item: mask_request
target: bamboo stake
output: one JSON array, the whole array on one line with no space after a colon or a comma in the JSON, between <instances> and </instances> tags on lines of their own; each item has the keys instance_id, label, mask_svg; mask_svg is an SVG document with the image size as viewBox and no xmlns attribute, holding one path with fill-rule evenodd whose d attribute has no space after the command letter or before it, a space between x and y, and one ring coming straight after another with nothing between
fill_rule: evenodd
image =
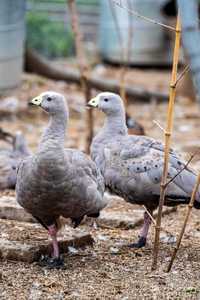
<instances>
[{"instance_id":1,"label":"bamboo stake","mask_svg":"<svg viewBox=\"0 0 200 300\"><path fill-rule=\"evenodd\" d=\"M175 247L169 264L167 268L167 272L169 272L171 269L175 258L181 243L182 238L184 234L187 223L193 206L194 205L195 197L199 187L200 181L200 173L199 173L193 190L192 193L189 205L188 205L186 214L183 225Z\"/></svg>"},{"instance_id":2,"label":"bamboo stake","mask_svg":"<svg viewBox=\"0 0 200 300\"><path fill-rule=\"evenodd\" d=\"M160 231L162 214L162 210L164 202L166 189L167 175L168 171L169 153L170 148L171 136L173 124L174 103L175 101L176 89L177 73L179 56L180 44L181 30L180 19L178 15L177 19L175 39L175 43L173 59L173 63L171 79L170 90L168 109L167 116L167 123L165 133L165 143L164 162L163 171L160 190L160 196L158 212L156 223L156 227L153 253L152 270L155 270L157 267L157 262L159 249Z\"/></svg>"},{"instance_id":3,"label":"bamboo stake","mask_svg":"<svg viewBox=\"0 0 200 300\"><path fill-rule=\"evenodd\" d=\"M80 75L81 86L84 94L85 100L86 104L90 98L91 100L91 89L88 81L89 75L89 67L87 64L86 58L83 45L83 40L82 35L80 30L76 1L74 0L68 0L68 4L69 10L71 17L71 23L72 29L74 33L75 39L75 45L78 64ZM87 110L86 113L87 134L86 137L86 151L88 154L90 150L90 146L93 136L93 119L92 110Z\"/></svg>"}]
</instances>

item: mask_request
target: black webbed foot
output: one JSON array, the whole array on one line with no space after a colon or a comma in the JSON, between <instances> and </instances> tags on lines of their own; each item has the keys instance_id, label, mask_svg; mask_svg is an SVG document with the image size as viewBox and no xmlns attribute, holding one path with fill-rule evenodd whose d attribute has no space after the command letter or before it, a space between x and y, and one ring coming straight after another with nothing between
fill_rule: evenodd
<instances>
[{"instance_id":1,"label":"black webbed foot","mask_svg":"<svg viewBox=\"0 0 200 300\"><path fill-rule=\"evenodd\" d=\"M42 255L39 261L39 265L42 267L47 267L49 269L63 269L64 267L64 261L63 257L59 256L60 257L50 257L47 255Z\"/></svg>"},{"instance_id":2,"label":"black webbed foot","mask_svg":"<svg viewBox=\"0 0 200 300\"><path fill-rule=\"evenodd\" d=\"M144 237L140 237L137 243L133 243L128 245L129 248L141 248L145 246L146 244L146 238Z\"/></svg>"}]
</instances>

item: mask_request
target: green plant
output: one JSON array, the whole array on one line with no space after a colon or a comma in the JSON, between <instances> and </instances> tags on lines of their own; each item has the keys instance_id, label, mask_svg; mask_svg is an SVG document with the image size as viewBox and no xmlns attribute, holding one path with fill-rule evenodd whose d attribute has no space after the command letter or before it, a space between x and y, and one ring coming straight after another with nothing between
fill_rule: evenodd
<instances>
[{"instance_id":1,"label":"green plant","mask_svg":"<svg viewBox=\"0 0 200 300\"><path fill-rule=\"evenodd\" d=\"M47 14L43 13L39 13L32 11L27 14L26 22L27 20L27 42L28 46L33 48L37 50L41 53L48 57L61 57L68 56L72 54L74 50L74 42L73 35L70 29L65 28L64 22L54 22L50 20Z\"/></svg>"}]
</instances>

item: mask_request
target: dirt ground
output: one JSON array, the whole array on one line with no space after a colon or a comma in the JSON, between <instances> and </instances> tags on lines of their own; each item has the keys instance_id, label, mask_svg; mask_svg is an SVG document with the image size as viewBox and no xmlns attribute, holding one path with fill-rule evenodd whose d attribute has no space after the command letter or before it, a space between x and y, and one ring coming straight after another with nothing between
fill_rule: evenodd
<instances>
[{"instance_id":1,"label":"dirt ground","mask_svg":"<svg viewBox=\"0 0 200 300\"><path fill-rule=\"evenodd\" d=\"M159 257L159 269L151 273L152 250L154 235L154 228L152 227L147 247L141 250L135 250L127 248L127 244L137 239L139 228L126 230L118 228L114 229L99 228L95 229L87 225L81 225L91 232L95 242L94 246L83 249L78 249L78 253L69 253L64 256L66 268L62 270L53 270L43 269L35 263L29 264L13 261L0 261L0 299L5 300L20 299L53 299L57 300L64 299L80 299L84 300L101 299L131 300L136 299L200 299L200 229L199 212L194 210L186 231L182 244L173 268L169 274L165 272L173 248L171 244L161 243L161 249ZM68 134L67 146L84 149L85 134L84 111L84 100L79 89L75 86L70 86L63 82L55 82L32 75L24 75L21 87L15 90L7 96L17 97L24 105L32 97L43 91L51 89L64 93L68 100L71 115ZM197 105L189 100L182 98L176 104L173 137L173 147L187 157L195 151L200 149L200 117ZM0 124L3 128L11 131L22 130L25 135L32 150L35 151L39 138L47 120L46 116L38 110L34 108L10 118L1 118ZM144 126L146 134L157 139L163 139L163 132L152 121L157 120L164 128L166 117L167 103L140 103L136 101L127 108L131 115ZM142 85L149 89L157 89L167 92L170 75L168 71L134 71L129 73L129 82L136 85ZM179 207L177 211L163 218L163 227L174 235L178 234L181 228L186 207ZM95 112L95 131L103 123L103 115ZM196 170L200 169L199 155L196 155L193 161L193 166ZM116 69L108 70L113 74L117 73Z\"/></svg>"},{"instance_id":2,"label":"dirt ground","mask_svg":"<svg viewBox=\"0 0 200 300\"><path fill-rule=\"evenodd\" d=\"M171 245L161 244L161 249L159 259L159 271L151 272L153 230L151 230L151 238L148 244L144 250L132 250L122 246L131 242L137 238L138 230L102 229L90 229L95 240L94 248L90 247L80 250L75 254L65 254L65 260L66 270L51 270L43 269L36 264L26 264L21 262L1 261L1 274L0 287L1 299L114 299L199 299L200 295L199 271L200 263L200 248L199 250L200 232L199 214L194 212L179 252L173 269L169 274L164 272L169 260L172 247ZM183 219L184 209L180 208L177 213L174 213L164 218L163 224L167 230L175 234L179 232Z\"/></svg>"}]
</instances>

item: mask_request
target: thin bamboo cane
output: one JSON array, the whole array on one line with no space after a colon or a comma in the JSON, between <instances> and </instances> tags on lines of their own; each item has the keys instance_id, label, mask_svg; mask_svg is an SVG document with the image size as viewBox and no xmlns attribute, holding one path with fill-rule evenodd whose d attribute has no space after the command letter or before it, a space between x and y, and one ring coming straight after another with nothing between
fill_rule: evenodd
<instances>
[{"instance_id":1,"label":"thin bamboo cane","mask_svg":"<svg viewBox=\"0 0 200 300\"><path fill-rule=\"evenodd\" d=\"M176 84L175 82L176 86L177 86L181 80L182 80L186 73L190 70L190 66L188 65L186 65L186 66L182 72L180 74L177 79Z\"/></svg>"},{"instance_id":2,"label":"thin bamboo cane","mask_svg":"<svg viewBox=\"0 0 200 300\"><path fill-rule=\"evenodd\" d=\"M184 234L187 223L193 206L195 199L196 194L198 190L200 182L200 173L199 173L193 190L192 193L189 205L188 205L186 214L183 225L175 247L169 264L167 268L167 272L169 272L171 269L175 258L181 243L182 238Z\"/></svg>"},{"instance_id":3,"label":"thin bamboo cane","mask_svg":"<svg viewBox=\"0 0 200 300\"><path fill-rule=\"evenodd\" d=\"M153 253L152 270L155 270L157 267L158 254L159 250L160 235L160 231L162 214L162 210L164 202L166 189L167 175L168 171L169 153L170 148L171 136L173 124L174 103L175 101L176 89L177 73L179 56L180 46L181 29L180 20L179 16L178 15L176 26L175 43L173 59L172 75L171 77L170 92L168 108L167 117L167 123L165 133L165 143L164 162L162 178L160 192L160 196L158 212L156 223L155 237Z\"/></svg>"},{"instance_id":4,"label":"thin bamboo cane","mask_svg":"<svg viewBox=\"0 0 200 300\"><path fill-rule=\"evenodd\" d=\"M74 33L75 39L75 45L78 64L80 75L81 86L84 94L85 100L86 104L90 98L91 100L91 90L90 86L88 82L89 74L89 67L87 63L85 54L84 50L82 34L81 33L79 23L78 14L75 0L68 0L68 4L69 10L71 17L71 23L72 29ZM92 110L87 110L86 113L86 122L87 126L86 141L86 151L88 154L90 150L90 146L93 136L93 119Z\"/></svg>"},{"instance_id":5,"label":"thin bamboo cane","mask_svg":"<svg viewBox=\"0 0 200 300\"><path fill-rule=\"evenodd\" d=\"M164 24L160 22L156 21L152 19L139 14L139 13L131 9L123 4L122 3L121 1L113 0L112 0L113 2L114 3L121 8L125 10L130 14L142 19L150 23L152 23L156 25L162 26L164 28L169 30L176 31L176 29L171 26Z\"/></svg>"}]
</instances>

